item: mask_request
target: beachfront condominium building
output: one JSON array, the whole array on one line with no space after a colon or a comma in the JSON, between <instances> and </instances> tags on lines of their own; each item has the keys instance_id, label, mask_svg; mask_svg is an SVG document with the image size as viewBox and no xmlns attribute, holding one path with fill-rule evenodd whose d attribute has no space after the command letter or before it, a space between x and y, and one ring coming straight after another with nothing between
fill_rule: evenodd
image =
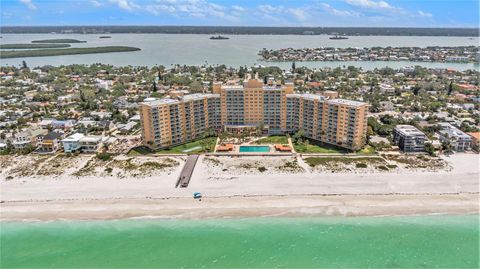
<instances>
[{"instance_id":1,"label":"beachfront condominium building","mask_svg":"<svg viewBox=\"0 0 480 269\"><path fill-rule=\"evenodd\" d=\"M425 143L426 137L424 133L423 133L413 126L409 125L397 125L393 131L393 142L400 147L399 148L405 152L421 152L425 150Z\"/></svg>"},{"instance_id":2,"label":"beachfront condominium building","mask_svg":"<svg viewBox=\"0 0 480 269\"><path fill-rule=\"evenodd\" d=\"M175 99L169 98L158 99L148 98L140 106L140 112L142 128L142 136L144 145L157 149L180 144L202 137L206 132L225 130L229 132L240 132L259 128L269 134L278 134L293 133L303 129L305 137L353 150L359 149L364 145L367 126L366 115L368 107L366 103L341 99L330 99L324 96L311 94L300 94L294 93L293 83L280 84L269 78L266 84L259 80L249 79L241 85L225 85L221 83L214 83L212 93L187 95Z\"/></svg>"},{"instance_id":3,"label":"beachfront condominium building","mask_svg":"<svg viewBox=\"0 0 480 269\"><path fill-rule=\"evenodd\" d=\"M439 135L440 141L443 143L449 143L452 147L454 151L461 152L466 151L471 149L472 143L472 138L468 135L462 131L448 123L439 123L440 128Z\"/></svg>"}]
</instances>

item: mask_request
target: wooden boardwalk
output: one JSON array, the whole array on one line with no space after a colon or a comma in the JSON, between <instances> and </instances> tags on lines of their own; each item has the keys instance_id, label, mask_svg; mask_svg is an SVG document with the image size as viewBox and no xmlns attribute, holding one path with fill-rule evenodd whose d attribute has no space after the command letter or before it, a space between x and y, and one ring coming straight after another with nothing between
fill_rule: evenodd
<instances>
[{"instance_id":1,"label":"wooden boardwalk","mask_svg":"<svg viewBox=\"0 0 480 269\"><path fill-rule=\"evenodd\" d=\"M177 188L179 187L184 188L188 187L191 177L197 161L199 157L199 155L190 155L187 159L187 160L182 170L178 179L175 187Z\"/></svg>"}]
</instances>

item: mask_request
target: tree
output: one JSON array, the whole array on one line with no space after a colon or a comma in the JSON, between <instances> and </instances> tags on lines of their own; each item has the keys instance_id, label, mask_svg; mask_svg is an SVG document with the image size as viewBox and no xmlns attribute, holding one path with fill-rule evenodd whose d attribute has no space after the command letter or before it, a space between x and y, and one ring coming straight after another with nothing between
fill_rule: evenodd
<instances>
[{"instance_id":1,"label":"tree","mask_svg":"<svg viewBox=\"0 0 480 269\"><path fill-rule=\"evenodd\" d=\"M153 81L153 89L152 90L153 92L157 92L157 86L155 81Z\"/></svg>"},{"instance_id":2,"label":"tree","mask_svg":"<svg viewBox=\"0 0 480 269\"><path fill-rule=\"evenodd\" d=\"M420 86L418 84L414 86L413 90L413 94L416 96L417 96L420 90Z\"/></svg>"},{"instance_id":3,"label":"tree","mask_svg":"<svg viewBox=\"0 0 480 269\"><path fill-rule=\"evenodd\" d=\"M292 67L292 72L295 72L296 68L296 66L295 61L292 62L292 66L291 69Z\"/></svg>"},{"instance_id":4,"label":"tree","mask_svg":"<svg viewBox=\"0 0 480 269\"><path fill-rule=\"evenodd\" d=\"M451 81L449 85L447 95L450 96L453 90L453 81Z\"/></svg>"},{"instance_id":5,"label":"tree","mask_svg":"<svg viewBox=\"0 0 480 269\"><path fill-rule=\"evenodd\" d=\"M202 92L203 90L203 86L200 82L196 81L194 81L189 84L189 89L190 87L191 92L196 93Z\"/></svg>"},{"instance_id":6,"label":"tree","mask_svg":"<svg viewBox=\"0 0 480 269\"><path fill-rule=\"evenodd\" d=\"M425 143L425 151L431 156L435 156L435 149L431 143Z\"/></svg>"},{"instance_id":7,"label":"tree","mask_svg":"<svg viewBox=\"0 0 480 269\"><path fill-rule=\"evenodd\" d=\"M292 137L292 142L296 142L301 143L301 141L304 136L304 131L301 129L297 131Z\"/></svg>"},{"instance_id":8,"label":"tree","mask_svg":"<svg viewBox=\"0 0 480 269\"><path fill-rule=\"evenodd\" d=\"M243 78L245 77L246 71L247 71L245 67L241 66L240 67L237 74L239 76L237 77Z\"/></svg>"},{"instance_id":9,"label":"tree","mask_svg":"<svg viewBox=\"0 0 480 269\"><path fill-rule=\"evenodd\" d=\"M442 148L445 154L447 155L453 153L453 146L450 141L446 141L442 142Z\"/></svg>"},{"instance_id":10,"label":"tree","mask_svg":"<svg viewBox=\"0 0 480 269\"><path fill-rule=\"evenodd\" d=\"M265 124L261 123L257 125L257 135L262 135L263 133L264 125Z\"/></svg>"},{"instance_id":11,"label":"tree","mask_svg":"<svg viewBox=\"0 0 480 269\"><path fill-rule=\"evenodd\" d=\"M28 67L26 61L23 60L22 63L22 69L27 69Z\"/></svg>"}]
</instances>

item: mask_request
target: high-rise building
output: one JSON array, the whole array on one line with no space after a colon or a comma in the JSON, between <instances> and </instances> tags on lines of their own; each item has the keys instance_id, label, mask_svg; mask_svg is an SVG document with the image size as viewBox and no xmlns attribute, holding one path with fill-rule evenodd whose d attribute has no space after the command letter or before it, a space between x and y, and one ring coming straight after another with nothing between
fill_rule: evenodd
<instances>
[{"instance_id":1,"label":"high-rise building","mask_svg":"<svg viewBox=\"0 0 480 269\"><path fill-rule=\"evenodd\" d=\"M269 134L278 134L293 133L302 129L305 137L353 150L361 148L365 142L367 126L366 116L368 107L366 103L341 99L330 99L324 96L312 94L296 94L293 90L293 83L278 84L270 77L265 84L257 79L250 79L242 85L223 85L219 83L213 83L213 94L197 94L187 95L174 99L169 98L161 99L147 99L140 106L140 111L142 127L142 138L145 145L154 148L162 148L184 143L203 136L209 130L226 130L232 132L240 132L261 126Z\"/></svg>"}]
</instances>

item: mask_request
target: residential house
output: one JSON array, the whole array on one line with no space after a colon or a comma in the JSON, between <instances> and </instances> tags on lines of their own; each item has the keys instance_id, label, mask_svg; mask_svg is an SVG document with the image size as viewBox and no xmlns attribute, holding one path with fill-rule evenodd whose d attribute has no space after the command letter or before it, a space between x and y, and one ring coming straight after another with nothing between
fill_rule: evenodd
<instances>
[{"instance_id":1,"label":"residential house","mask_svg":"<svg viewBox=\"0 0 480 269\"><path fill-rule=\"evenodd\" d=\"M394 111L395 109L393 102L389 101L382 101L379 103L382 110L385 111Z\"/></svg>"},{"instance_id":2,"label":"residential house","mask_svg":"<svg viewBox=\"0 0 480 269\"><path fill-rule=\"evenodd\" d=\"M63 133L53 131L51 132L50 132L44 137L42 142L40 144L39 142L39 147L37 151L40 153L53 153L60 149L62 147L62 143L61 141L63 137Z\"/></svg>"},{"instance_id":3,"label":"residential house","mask_svg":"<svg viewBox=\"0 0 480 269\"><path fill-rule=\"evenodd\" d=\"M84 135L80 133L75 133L67 137L62 140L63 148L65 153L79 152L81 150L80 139L84 137Z\"/></svg>"},{"instance_id":4,"label":"residential house","mask_svg":"<svg viewBox=\"0 0 480 269\"><path fill-rule=\"evenodd\" d=\"M14 135L13 145L15 150L22 150L24 149L29 145L36 147L39 142L41 142L48 131L44 129L36 127L31 127L26 130L18 133Z\"/></svg>"},{"instance_id":5,"label":"residential house","mask_svg":"<svg viewBox=\"0 0 480 269\"><path fill-rule=\"evenodd\" d=\"M75 125L75 121L73 120L54 120L52 123L52 127L55 129L69 130L70 129Z\"/></svg>"},{"instance_id":6,"label":"residential house","mask_svg":"<svg viewBox=\"0 0 480 269\"><path fill-rule=\"evenodd\" d=\"M129 134L135 127L138 124L135 122L129 122L125 124L120 124L119 123L118 128L121 134L126 135L124 134Z\"/></svg>"},{"instance_id":7,"label":"residential house","mask_svg":"<svg viewBox=\"0 0 480 269\"><path fill-rule=\"evenodd\" d=\"M90 153L94 153L98 151L99 150L102 143L102 137L100 136L85 136L81 138L80 139L79 141L82 152Z\"/></svg>"},{"instance_id":8,"label":"residential house","mask_svg":"<svg viewBox=\"0 0 480 269\"><path fill-rule=\"evenodd\" d=\"M472 140L472 148L478 151L480 148L480 132L468 132L467 134L471 136Z\"/></svg>"}]
</instances>

